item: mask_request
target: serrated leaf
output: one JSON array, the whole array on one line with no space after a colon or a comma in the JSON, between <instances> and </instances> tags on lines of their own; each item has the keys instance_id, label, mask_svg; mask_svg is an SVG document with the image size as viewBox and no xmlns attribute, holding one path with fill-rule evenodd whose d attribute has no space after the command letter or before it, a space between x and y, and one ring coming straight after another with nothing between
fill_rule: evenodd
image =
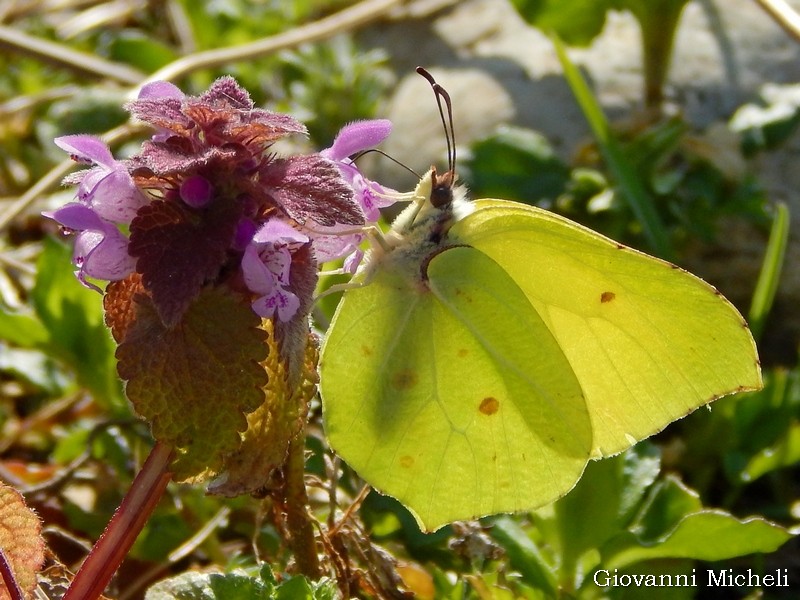
<instances>
[{"instance_id":1,"label":"serrated leaf","mask_svg":"<svg viewBox=\"0 0 800 600\"><path fill-rule=\"evenodd\" d=\"M168 326L175 325L206 282L216 278L227 257L241 213L240 202L212 201L206 208L194 210L179 202L153 201L141 208L131 224L129 253L137 259L136 271L142 274L143 285L151 295L153 303L162 321Z\"/></svg>"},{"instance_id":2,"label":"serrated leaf","mask_svg":"<svg viewBox=\"0 0 800 600\"><path fill-rule=\"evenodd\" d=\"M238 450L225 457L224 467L217 483L209 486L209 492L220 495L233 496L255 492L265 487L270 481L273 471L283 466L291 439L300 432L307 416L308 404L315 394L318 377L316 368L318 353L315 341L309 337L299 384L291 383L287 371L287 366L282 357L275 339L272 321L264 320L263 325L268 335L269 354L263 366L268 373L268 382L265 391L265 401L259 408L247 415L247 429L242 436L242 443Z\"/></svg>"},{"instance_id":3,"label":"serrated leaf","mask_svg":"<svg viewBox=\"0 0 800 600\"><path fill-rule=\"evenodd\" d=\"M313 584L302 576L290 577L278 586L269 566L265 564L255 575L254 569L238 570L227 574L187 572L155 584L145 593L145 600L326 600L333 600L336 596L334 584L325 578Z\"/></svg>"},{"instance_id":4,"label":"serrated leaf","mask_svg":"<svg viewBox=\"0 0 800 600\"><path fill-rule=\"evenodd\" d=\"M36 586L36 574L44 562L44 542L41 536L41 524L36 514L27 507L21 494L11 487L0 483L0 547L11 567L16 581L20 588L30 595ZM0 599L11 598L4 587L0 587Z\"/></svg>"},{"instance_id":5,"label":"serrated leaf","mask_svg":"<svg viewBox=\"0 0 800 600\"><path fill-rule=\"evenodd\" d=\"M174 327L166 328L147 295L133 293L135 317L123 331L124 335L117 351L119 375L127 382L126 392L137 413L149 422L155 438L176 448L177 457L172 466L177 480L199 480L218 471L222 464L222 456L237 450L241 433L247 426L245 414L253 411L263 403L267 374L261 365L267 354L266 336L249 304L220 288L207 288L197 297ZM108 305L125 304L125 300L116 296L130 290L122 286L109 288Z\"/></svg>"},{"instance_id":6,"label":"serrated leaf","mask_svg":"<svg viewBox=\"0 0 800 600\"><path fill-rule=\"evenodd\" d=\"M187 572L160 582L149 589L144 600L262 600L274 597L271 589L266 589L262 582L241 572L237 572L225 574L215 574L191 572Z\"/></svg>"}]
</instances>

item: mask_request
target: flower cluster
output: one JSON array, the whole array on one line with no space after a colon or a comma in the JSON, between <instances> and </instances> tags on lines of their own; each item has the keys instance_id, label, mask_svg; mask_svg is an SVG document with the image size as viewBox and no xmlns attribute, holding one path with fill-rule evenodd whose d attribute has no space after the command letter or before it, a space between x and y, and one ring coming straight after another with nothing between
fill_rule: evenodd
<instances>
[{"instance_id":1,"label":"flower cluster","mask_svg":"<svg viewBox=\"0 0 800 600\"><path fill-rule=\"evenodd\" d=\"M77 200L47 215L77 234L74 255L78 278L91 288L90 279L120 281L137 272L164 325L174 326L203 286L224 284L250 295L253 309L260 316L286 322L309 311L318 264L346 256L345 268L352 272L358 264L364 225L378 219L378 209L391 201L384 188L364 178L349 157L384 140L392 125L386 120L357 122L343 128L331 147L318 154L277 157L269 149L275 141L287 135L307 133L303 125L291 117L256 108L246 92L232 78L223 77L201 96L185 96L176 86L164 82L148 83L127 107L134 117L155 127L155 134L129 159L116 161L103 141L88 135L69 135L54 141L75 160L92 166L67 178L66 182L78 185Z\"/></svg>"}]
</instances>

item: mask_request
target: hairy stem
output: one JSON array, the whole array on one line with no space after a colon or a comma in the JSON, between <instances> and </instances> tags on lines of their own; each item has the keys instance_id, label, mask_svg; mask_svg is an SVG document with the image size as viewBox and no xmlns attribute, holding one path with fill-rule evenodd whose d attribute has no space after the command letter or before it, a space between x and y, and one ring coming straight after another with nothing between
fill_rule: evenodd
<instances>
[{"instance_id":1,"label":"hairy stem","mask_svg":"<svg viewBox=\"0 0 800 600\"><path fill-rule=\"evenodd\" d=\"M94 600L100 596L117 570L158 503L173 474L167 470L174 450L170 447L158 441L151 451L141 470L134 480L131 487L101 536L85 560L65 595L63 600Z\"/></svg>"},{"instance_id":2,"label":"hairy stem","mask_svg":"<svg viewBox=\"0 0 800 600\"><path fill-rule=\"evenodd\" d=\"M303 574L317 580L320 576L320 567L317 552L313 525L308 512L308 498L304 482L305 468L305 427L301 432L290 441L288 458L284 471L284 499L287 516L287 522L290 538L288 542L295 557L298 567Z\"/></svg>"}]
</instances>

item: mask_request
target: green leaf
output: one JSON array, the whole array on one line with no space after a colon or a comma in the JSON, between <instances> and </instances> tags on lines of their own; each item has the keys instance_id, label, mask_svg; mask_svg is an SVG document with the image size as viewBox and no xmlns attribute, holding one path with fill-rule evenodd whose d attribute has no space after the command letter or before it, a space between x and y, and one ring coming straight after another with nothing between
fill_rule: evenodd
<instances>
[{"instance_id":1,"label":"green leaf","mask_svg":"<svg viewBox=\"0 0 800 600\"><path fill-rule=\"evenodd\" d=\"M515 519L507 517L499 517L494 521L490 530L491 536L501 544L507 555L511 566L521 574L523 581L536 588L541 590L551 597L555 595L558 587L554 572L554 566L546 559L538 545L532 541Z\"/></svg>"},{"instance_id":2,"label":"green leaf","mask_svg":"<svg viewBox=\"0 0 800 600\"><path fill-rule=\"evenodd\" d=\"M129 415L122 391L122 386L115 369L114 350L115 346L103 319L102 298L98 293L82 286L74 276L71 264L71 251L63 245L47 237L38 265L38 275L30 298L37 316L47 331L47 340L37 341L37 346L61 361L76 373L78 384L87 388L101 405L120 415Z\"/></svg>"},{"instance_id":3,"label":"green leaf","mask_svg":"<svg viewBox=\"0 0 800 600\"><path fill-rule=\"evenodd\" d=\"M748 318L754 338L759 339L772 306L780 281L789 235L789 210L787 205L781 202L776 204L773 222L767 247L759 276L753 296Z\"/></svg>"},{"instance_id":4,"label":"green leaf","mask_svg":"<svg viewBox=\"0 0 800 600\"><path fill-rule=\"evenodd\" d=\"M760 151L776 148L790 138L800 124L800 101L798 101L798 92L800 85L796 84L785 85L769 83L760 90L761 104L746 104L737 109L730 122L731 129L740 133L744 152L750 154Z\"/></svg>"},{"instance_id":5,"label":"green leaf","mask_svg":"<svg viewBox=\"0 0 800 600\"><path fill-rule=\"evenodd\" d=\"M635 532L643 539L652 540L666 534L671 530L687 515L702 510L702 504L697 493L686 486L676 477L670 475L655 483L649 491L648 499L636 521L630 524L630 530Z\"/></svg>"},{"instance_id":6,"label":"green leaf","mask_svg":"<svg viewBox=\"0 0 800 600\"><path fill-rule=\"evenodd\" d=\"M265 564L260 570L253 568L236 570L226 574L188 572L162 581L151 587L145 594L145 600L334 600L337 596L335 584L326 578L313 583L302 576L288 577L278 586L269 566Z\"/></svg>"},{"instance_id":7,"label":"green leaf","mask_svg":"<svg viewBox=\"0 0 800 600\"><path fill-rule=\"evenodd\" d=\"M249 575L244 571L238 570L228 574L188 572L160 582L151 587L145 594L145 600L264 600L276 598L274 587L261 579Z\"/></svg>"},{"instance_id":8,"label":"green leaf","mask_svg":"<svg viewBox=\"0 0 800 600\"><path fill-rule=\"evenodd\" d=\"M642 443L619 456L607 460L591 462L576 487L565 497L555 503L555 512L559 526L563 568L570 572L582 554L588 550L601 547L606 541L627 527L646 492L660 472L660 458L658 450L650 444Z\"/></svg>"},{"instance_id":9,"label":"green leaf","mask_svg":"<svg viewBox=\"0 0 800 600\"><path fill-rule=\"evenodd\" d=\"M673 529L654 538L647 538L643 535L632 532L619 536L603 549L603 564L606 569L621 568L643 561L661 558L682 558L709 561L716 561L756 553L768 553L776 550L794 535L790 532L776 524L759 517L753 517L741 520L722 510L704 509L682 517Z\"/></svg>"},{"instance_id":10,"label":"green leaf","mask_svg":"<svg viewBox=\"0 0 800 600\"><path fill-rule=\"evenodd\" d=\"M606 13L613 1L605 0L512 0L512 4L526 21L547 33L555 33L570 45L587 46L602 31L605 21Z\"/></svg>"},{"instance_id":11,"label":"green leaf","mask_svg":"<svg viewBox=\"0 0 800 600\"><path fill-rule=\"evenodd\" d=\"M636 17L640 25L642 33L645 82L645 106L652 108L659 108L663 99L663 86L667 76L676 32L681 14L688 0L612 0L621 8L628 8Z\"/></svg>"},{"instance_id":12,"label":"green leaf","mask_svg":"<svg viewBox=\"0 0 800 600\"><path fill-rule=\"evenodd\" d=\"M751 458L741 475L743 481L751 482L767 473L777 469L795 465L800 461L800 423L792 422L778 441L772 445L762 450Z\"/></svg>"},{"instance_id":13,"label":"green leaf","mask_svg":"<svg viewBox=\"0 0 800 600\"><path fill-rule=\"evenodd\" d=\"M24 348L41 348L49 339L49 335L47 330L41 322L33 316L25 314L17 314L6 312L5 308L0 307L0 339Z\"/></svg>"},{"instance_id":14,"label":"green leaf","mask_svg":"<svg viewBox=\"0 0 800 600\"><path fill-rule=\"evenodd\" d=\"M47 354L41 351L13 348L8 348L0 341L0 371L10 373L40 389L56 395L66 388L71 383L58 366Z\"/></svg>"},{"instance_id":15,"label":"green leaf","mask_svg":"<svg viewBox=\"0 0 800 600\"><path fill-rule=\"evenodd\" d=\"M116 33L110 43L109 54L112 60L126 63L138 68L144 72L149 73L153 72L177 58L176 53L170 47L135 30L124 30Z\"/></svg>"}]
</instances>

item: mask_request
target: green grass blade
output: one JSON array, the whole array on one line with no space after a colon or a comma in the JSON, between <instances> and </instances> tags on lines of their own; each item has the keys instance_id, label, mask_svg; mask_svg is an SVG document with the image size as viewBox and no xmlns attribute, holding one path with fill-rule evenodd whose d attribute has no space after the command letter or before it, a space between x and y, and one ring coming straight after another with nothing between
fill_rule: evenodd
<instances>
[{"instance_id":1,"label":"green grass blade","mask_svg":"<svg viewBox=\"0 0 800 600\"><path fill-rule=\"evenodd\" d=\"M789 211L786 203L777 203L770 235L761 269L752 300L748 318L751 331L755 339L759 340L767 317L771 309L778 286L785 256L789 232Z\"/></svg>"},{"instance_id":2,"label":"green grass blade","mask_svg":"<svg viewBox=\"0 0 800 600\"><path fill-rule=\"evenodd\" d=\"M666 260L674 257L673 248L664 226L655 208L653 201L634 170L626 159L611 131L607 120L598 103L575 64L568 58L564 45L554 33L552 39L567 81L596 139L597 143L618 186L640 224L654 252Z\"/></svg>"}]
</instances>

